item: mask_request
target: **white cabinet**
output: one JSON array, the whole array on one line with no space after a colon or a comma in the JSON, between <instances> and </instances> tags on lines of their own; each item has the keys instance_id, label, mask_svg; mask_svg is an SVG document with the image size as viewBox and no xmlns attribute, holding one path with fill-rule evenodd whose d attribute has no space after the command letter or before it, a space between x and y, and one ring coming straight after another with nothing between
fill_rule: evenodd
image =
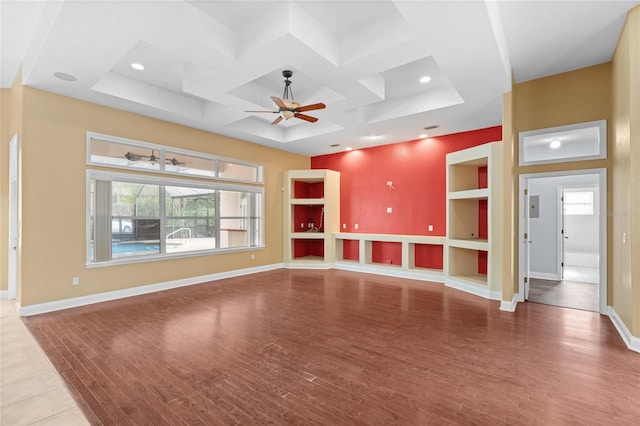
<instances>
[{"instance_id":1,"label":"white cabinet","mask_svg":"<svg viewBox=\"0 0 640 426\"><path fill-rule=\"evenodd\" d=\"M447 154L447 234L445 262L445 284L457 288L492 299L501 299L502 288L501 263L503 259L502 240L500 236L504 225L502 191L502 142L494 142Z\"/></svg>"},{"instance_id":2,"label":"white cabinet","mask_svg":"<svg viewBox=\"0 0 640 426\"><path fill-rule=\"evenodd\" d=\"M317 170L291 170L284 173L283 178L284 194L283 198L284 202L283 210L284 248L283 257L285 265L289 267L330 267L335 258L332 235L339 231L340 199L340 173L335 171L315 169Z\"/></svg>"}]
</instances>

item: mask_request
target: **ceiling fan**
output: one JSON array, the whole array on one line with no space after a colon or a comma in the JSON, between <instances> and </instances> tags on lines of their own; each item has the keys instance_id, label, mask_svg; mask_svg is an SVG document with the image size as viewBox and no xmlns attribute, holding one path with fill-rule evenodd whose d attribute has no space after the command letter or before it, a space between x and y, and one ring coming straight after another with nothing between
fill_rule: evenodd
<instances>
[{"instance_id":1,"label":"ceiling fan","mask_svg":"<svg viewBox=\"0 0 640 426\"><path fill-rule=\"evenodd\" d=\"M301 113L307 111L323 109L327 106L323 103L319 103L303 106L302 106L293 99L292 91L290 87L291 83L289 79L293 73L289 70L285 70L281 72L285 80L284 79L285 86L283 96L284 97L280 98L273 96L271 98L278 108L278 111L246 111L244 112L259 113L269 113L280 114L271 124L276 125L283 119L290 120L288 119L295 117L310 122L317 122L317 118Z\"/></svg>"},{"instance_id":2,"label":"ceiling fan","mask_svg":"<svg viewBox=\"0 0 640 426\"><path fill-rule=\"evenodd\" d=\"M131 152L130 151L124 154L124 158L132 162L136 162L145 160L151 163L155 163L160 161L160 157L155 155L155 153L152 149L151 155L144 155ZM175 158L168 158L164 160L167 163L175 166L180 165L184 165L185 163L180 161Z\"/></svg>"}]
</instances>

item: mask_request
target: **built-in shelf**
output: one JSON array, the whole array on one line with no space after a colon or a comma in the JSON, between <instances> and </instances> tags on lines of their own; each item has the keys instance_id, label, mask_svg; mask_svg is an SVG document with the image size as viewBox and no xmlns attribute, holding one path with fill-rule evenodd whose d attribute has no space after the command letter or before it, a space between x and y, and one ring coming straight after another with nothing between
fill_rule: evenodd
<instances>
[{"instance_id":1,"label":"built-in shelf","mask_svg":"<svg viewBox=\"0 0 640 426\"><path fill-rule=\"evenodd\" d=\"M284 231L283 256L285 265L295 267L329 267L334 259L334 247L332 234L339 230L340 196L339 172L328 170L294 170L286 171L283 175L283 227Z\"/></svg>"},{"instance_id":2,"label":"built-in shelf","mask_svg":"<svg viewBox=\"0 0 640 426\"><path fill-rule=\"evenodd\" d=\"M489 195L489 191L488 188L483 188L479 189L474 189L470 190L458 191L448 193L448 199L488 199Z\"/></svg>"},{"instance_id":3,"label":"built-in shelf","mask_svg":"<svg viewBox=\"0 0 640 426\"><path fill-rule=\"evenodd\" d=\"M445 237L422 236L412 235L348 233L334 233L336 259L335 268L392 275L439 282L443 282ZM376 258L376 251L384 252L385 244L387 249L388 257ZM422 256L428 260L416 258L416 254L426 251L433 256ZM428 263L435 263L437 267L428 267ZM344 250L346 245L350 246L348 250Z\"/></svg>"},{"instance_id":4,"label":"built-in shelf","mask_svg":"<svg viewBox=\"0 0 640 426\"><path fill-rule=\"evenodd\" d=\"M452 153L447 155L447 234L445 264L445 284L453 287L489 298L496 299L501 298L502 282L501 264L502 258L503 205L502 186L502 142L493 142Z\"/></svg>"}]
</instances>

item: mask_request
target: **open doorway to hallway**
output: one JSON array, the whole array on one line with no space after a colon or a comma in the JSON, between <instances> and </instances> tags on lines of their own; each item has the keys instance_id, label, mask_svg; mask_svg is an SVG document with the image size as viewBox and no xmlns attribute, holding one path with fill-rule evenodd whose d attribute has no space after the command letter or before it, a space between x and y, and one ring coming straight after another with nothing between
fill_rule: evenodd
<instances>
[{"instance_id":1,"label":"open doorway to hallway","mask_svg":"<svg viewBox=\"0 0 640 426\"><path fill-rule=\"evenodd\" d=\"M600 258L603 251L601 244L605 244L607 238L601 235L603 229L601 225L603 211L601 204L603 179L600 173L588 173L581 174L546 173L529 175L525 178L528 191L530 207L528 217L520 219L528 221L529 290L528 301L583 310L599 312L606 301L601 302L602 294L606 294L606 281L602 278Z\"/></svg>"}]
</instances>

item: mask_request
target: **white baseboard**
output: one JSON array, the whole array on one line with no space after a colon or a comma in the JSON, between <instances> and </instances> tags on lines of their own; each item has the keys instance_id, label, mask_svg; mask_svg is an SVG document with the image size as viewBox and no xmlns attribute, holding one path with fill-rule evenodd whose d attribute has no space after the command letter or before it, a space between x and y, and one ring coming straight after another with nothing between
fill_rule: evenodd
<instances>
[{"instance_id":1,"label":"white baseboard","mask_svg":"<svg viewBox=\"0 0 640 426\"><path fill-rule=\"evenodd\" d=\"M511 301L507 301L501 300L500 309L501 311L515 312L517 306L518 300L518 294L515 294L512 299Z\"/></svg>"},{"instance_id":2,"label":"white baseboard","mask_svg":"<svg viewBox=\"0 0 640 426\"><path fill-rule=\"evenodd\" d=\"M333 268L333 265L329 263L313 262L308 262L300 261L302 262L288 263L283 264L283 267L289 269L312 269L325 270Z\"/></svg>"},{"instance_id":3,"label":"white baseboard","mask_svg":"<svg viewBox=\"0 0 640 426\"><path fill-rule=\"evenodd\" d=\"M501 300L502 296L501 292L491 291L488 287L474 284L469 282L452 277L447 277L444 281L445 285L452 288L463 291L482 297L486 299L497 300Z\"/></svg>"},{"instance_id":4,"label":"white baseboard","mask_svg":"<svg viewBox=\"0 0 640 426\"><path fill-rule=\"evenodd\" d=\"M87 305L129 297L151 293L223 279L235 277L284 268L282 263L218 273L147 285L125 289L95 294L73 298L25 306L21 306L18 310L19 316L27 316Z\"/></svg>"},{"instance_id":5,"label":"white baseboard","mask_svg":"<svg viewBox=\"0 0 640 426\"><path fill-rule=\"evenodd\" d=\"M386 266L364 265L353 262L336 262L333 266L334 269L366 273L403 278L440 283L444 283L444 277L442 273L438 271L422 270L416 271L393 267Z\"/></svg>"},{"instance_id":6,"label":"white baseboard","mask_svg":"<svg viewBox=\"0 0 640 426\"><path fill-rule=\"evenodd\" d=\"M0 290L0 299L8 299L8 290Z\"/></svg>"},{"instance_id":7,"label":"white baseboard","mask_svg":"<svg viewBox=\"0 0 640 426\"><path fill-rule=\"evenodd\" d=\"M557 274L544 273L538 272L530 271L529 276L531 278L549 280L557 281L561 280L560 276Z\"/></svg>"},{"instance_id":8,"label":"white baseboard","mask_svg":"<svg viewBox=\"0 0 640 426\"><path fill-rule=\"evenodd\" d=\"M620 335L628 349L640 353L640 338L632 335L630 331L614 309L613 307L609 306L607 308L607 314Z\"/></svg>"}]
</instances>

